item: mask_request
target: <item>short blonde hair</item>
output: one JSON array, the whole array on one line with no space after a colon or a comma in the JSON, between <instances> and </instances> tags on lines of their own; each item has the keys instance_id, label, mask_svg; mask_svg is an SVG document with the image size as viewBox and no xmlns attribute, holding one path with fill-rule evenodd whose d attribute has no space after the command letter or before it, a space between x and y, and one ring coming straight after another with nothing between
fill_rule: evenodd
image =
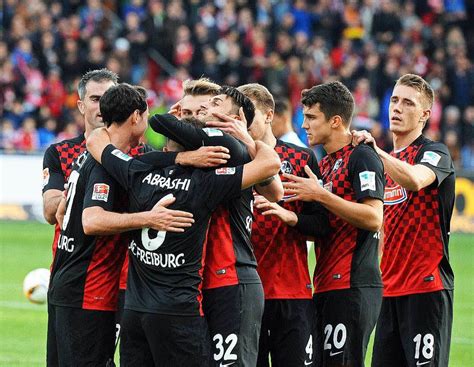
<instances>
[{"instance_id":1,"label":"short blonde hair","mask_svg":"<svg viewBox=\"0 0 474 367\"><path fill-rule=\"evenodd\" d=\"M434 101L434 92L432 88L428 83L428 82L421 77L415 74L406 74L398 79L395 86L400 85L407 86L412 88L420 92L427 105L430 110Z\"/></svg>"},{"instance_id":2,"label":"short blonde hair","mask_svg":"<svg viewBox=\"0 0 474 367\"><path fill-rule=\"evenodd\" d=\"M275 109L275 103L274 99L272 95L266 87L260 84L256 83L250 83L241 86L237 88L240 92L253 101L255 101L256 107L260 110L264 112Z\"/></svg>"},{"instance_id":3,"label":"short blonde hair","mask_svg":"<svg viewBox=\"0 0 474 367\"><path fill-rule=\"evenodd\" d=\"M183 84L184 95L196 96L207 95L217 95L221 87L207 78L199 78L201 79L191 80L189 79L184 81Z\"/></svg>"}]
</instances>

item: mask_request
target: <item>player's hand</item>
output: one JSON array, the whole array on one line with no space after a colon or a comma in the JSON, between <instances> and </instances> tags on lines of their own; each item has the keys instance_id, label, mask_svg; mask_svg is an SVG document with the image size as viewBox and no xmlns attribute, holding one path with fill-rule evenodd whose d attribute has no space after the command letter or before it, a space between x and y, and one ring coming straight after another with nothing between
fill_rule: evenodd
<instances>
[{"instance_id":1,"label":"player's hand","mask_svg":"<svg viewBox=\"0 0 474 367\"><path fill-rule=\"evenodd\" d=\"M194 151L179 152L176 158L176 163L185 166L190 166L200 168L205 168L214 167L226 164L230 157L228 149L222 146L203 146L198 149Z\"/></svg>"},{"instance_id":2,"label":"player's hand","mask_svg":"<svg viewBox=\"0 0 474 367\"><path fill-rule=\"evenodd\" d=\"M356 146L362 143L367 143L365 144L371 145L375 148L377 148L375 139L374 138L368 131L364 130L356 131L357 130L353 130L351 131L352 137L352 143L355 147Z\"/></svg>"},{"instance_id":3,"label":"player's hand","mask_svg":"<svg viewBox=\"0 0 474 367\"><path fill-rule=\"evenodd\" d=\"M295 213L284 208L278 204L269 201L264 197L260 195L256 195L254 199L254 207L261 212L262 215L267 216L271 215L275 216L283 222L293 227L297 222L297 217Z\"/></svg>"},{"instance_id":4,"label":"player's hand","mask_svg":"<svg viewBox=\"0 0 474 367\"><path fill-rule=\"evenodd\" d=\"M179 232L184 232L185 228L191 227L194 222L193 215L194 214L184 211L168 209L167 206L171 205L176 199L171 193L162 198L149 212L149 223L148 227L158 231Z\"/></svg>"},{"instance_id":5,"label":"player's hand","mask_svg":"<svg viewBox=\"0 0 474 367\"><path fill-rule=\"evenodd\" d=\"M309 178L301 177L289 174L282 174L289 181L283 183L285 194L294 195L284 201L290 202L298 200L305 201L319 201L320 196L326 193L324 188L321 185L317 176L314 174L309 166L305 166L304 169Z\"/></svg>"},{"instance_id":6,"label":"player's hand","mask_svg":"<svg viewBox=\"0 0 474 367\"><path fill-rule=\"evenodd\" d=\"M173 105L171 106L169 112L168 110L168 114L169 114L173 115L179 119L181 118L181 109L180 100Z\"/></svg>"},{"instance_id":7,"label":"player's hand","mask_svg":"<svg viewBox=\"0 0 474 367\"><path fill-rule=\"evenodd\" d=\"M213 113L213 117L214 116L221 121L210 121L206 122L206 127L214 127L219 129L231 135L235 138L247 144L254 141L249 134L247 128L247 122L242 108L240 108L239 111L240 120L220 113Z\"/></svg>"}]
</instances>

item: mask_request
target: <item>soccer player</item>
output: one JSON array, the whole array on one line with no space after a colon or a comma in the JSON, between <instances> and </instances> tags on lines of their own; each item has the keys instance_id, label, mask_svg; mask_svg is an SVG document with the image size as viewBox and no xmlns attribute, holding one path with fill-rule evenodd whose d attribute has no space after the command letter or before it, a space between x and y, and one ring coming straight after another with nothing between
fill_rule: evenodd
<instances>
[{"instance_id":1,"label":"soccer player","mask_svg":"<svg viewBox=\"0 0 474 367\"><path fill-rule=\"evenodd\" d=\"M366 132L355 134L358 141L372 144L384 163L387 182L385 193L384 245L381 265L384 287L384 294L380 316L378 320L375 336L372 366L448 366L453 313L453 299L454 277L449 261L448 245L451 219L455 196L455 174L452 160L446 145L432 141L421 134L430 116L434 93L429 84L419 76L407 73L396 82L389 104L390 130L393 135L394 150L389 154L377 147L374 138Z\"/></svg>"},{"instance_id":2,"label":"soccer player","mask_svg":"<svg viewBox=\"0 0 474 367\"><path fill-rule=\"evenodd\" d=\"M265 294L265 306L260 337L258 367L269 366L269 353L271 357L271 365L275 367L301 366L311 364L314 355L312 347L313 341L312 331L314 312L311 282L308 267L307 236L326 236L329 225L326 210L318 203L301 201L272 203L261 196L256 196L254 207L254 219L251 238L258 264L258 272L261 278ZM276 106L273 97L267 88L254 82L237 88L254 103L256 110L255 118L249 130L250 134L255 141L260 140L274 148L281 160L281 172L307 177L303 167L308 166L320 177L317 160L311 149L305 148L276 139L272 132L273 112Z\"/></svg>"},{"instance_id":3,"label":"soccer player","mask_svg":"<svg viewBox=\"0 0 474 367\"><path fill-rule=\"evenodd\" d=\"M48 296L48 331L47 362L48 366L79 365L105 365L107 361L113 358L115 332L115 312L117 305L119 276L125 254L128 237L101 237L97 235L111 235L137 228L150 227L160 230L180 231L192 224L192 214L167 209L162 206L172 204L172 199L161 203L150 211L132 214L120 213L126 203L126 196L120 191L118 186L99 164L85 151L76 159L68 181L67 198L60 203L58 213L64 208L64 217L60 220L62 229L58 241L56 253L53 261ZM117 109L117 120L133 112L132 124L137 132L138 138L127 141L127 149L138 145L139 138L138 132L143 132L147 125L148 110L143 89L120 85L109 87L125 90L121 97L129 103ZM172 155L170 165L176 158Z\"/></svg>"},{"instance_id":4,"label":"soccer player","mask_svg":"<svg viewBox=\"0 0 474 367\"><path fill-rule=\"evenodd\" d=\"M73 161L85 150L85 139L90 133L94 129L103 125L102 119L99 108L99 99L109 87L117 84L118 80L118 75L106 69L88 71L81 79L78 86L78 91L79 99L77 103L79 111L83 115L85 123L85 133L80 135L75 138L50 145L45 153L43 161L43 213L47 223L55 225L55 234L53 242L53 257L56 250L57 239L59 235L60 230L55 217L57 209L62 197L62 193L71 171Z\"/></svg>"},{"instance_id":5,"label":"soccer player","mask_svg":"<svg viewBox=\"0 0 474 367\"><path fill-rule=\"evenodd\" d=\"M323 179L324 188L307 165L304 170L310 178L305 178L284 174L290 181L283 184L287 193L296 195L289 200L318 201L329 210L330 231L328 236L316 239L316 266L314 279L316 315L314 353L316 366L363 366L369 337L375 325L382 303L382 285L378 259L379 230L382 224L384 181L382 162L373 148L364 144L354 147L351 143L352 137L349 129L354 108L354 100L348 89L341 82L332 82L316 86L302 93L302 99L304 118L303 127L307 132L310 145L322 144L328 155L322 159L319 165Z\"/></svg>"},{"instance_id":6,"label":"soccer player","mask_svg":"<svg viewBox=\"0 0 474 367\"><path fill-rule=\"evenodd\" d=\"M192 212L196 221L193 227L183 233L175 234L164 231L154 232L146 228L134 232L134 238L130 245L130 257L129 286L126 294L121 359L126 366L202 366L206 363L206 349L209 345L206 332L206 325L203 317L201 300L203 249L211 213L221 201L242 197L241 190L274 175L279 170L279 162L275 153L263 144L256 144L256 155L253 161L242 166L203 171L176 166L165 169L159 169L129 157L119 151L127 137L135 132L129 125L113 122L109 128L111 142L118 146L108 145L107 138L101 135L87 144L92 153L130 194L132 211L149 210L157 201L171 193L176 199L173 207ZM104 105L110 104L110 113L116 108L112 100L113 88L103 98ZM108 121L114 121L113 116L106 113L104 108L104 118Z\"/></svg>"},{"instance_id":7,"label":"soccer player","mask_svg":"<svg viewBox=\"0 0 474 367\"><path fill-rule=\"evenodd\" d=\"M234 363L238 365L255 365L257 360L258 344L261 318L263 311L263 292L260 279L256 270L256 261L250 239L252 216L251 203L253 199L251 190L245 190L240 198L219 207L212 216L207 244L203 286L204 292L204 310L209 326L213 347L213 357L212 366L228 363ZM227 146L231 152L229 163L240 164L250 161L250 156L245 145L219 130L210 128L195 130L181 126L178 133L172 124L160 123L160 118L156 116L149 121L153 129L181 142L187 149L195 149L202 144L218 144ZM254 107L251 101L234 88L225 87L204 104L198 112L201 120L207 121L219 118L225 119L253 121ZM258 189L274 200L280 198L282 193L279 180L273 180L268 186L257 185ZM242 139L251 147L254 143L252 138L248 135ZM181 108L186 109L187 104L182 104Z\"/></svg>"}]
</instances>

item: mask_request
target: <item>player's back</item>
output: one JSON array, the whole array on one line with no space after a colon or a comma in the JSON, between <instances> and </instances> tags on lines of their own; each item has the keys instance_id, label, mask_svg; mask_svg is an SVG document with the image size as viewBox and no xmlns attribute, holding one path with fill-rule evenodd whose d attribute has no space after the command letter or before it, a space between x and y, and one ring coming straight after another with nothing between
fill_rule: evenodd
<instances>
[{"instance_id":1,"label":"player's back","mask_svg":"<svg viewBox=\"0 0 474 367\"><path fill-rule=\"evenodd\" d=\"M75 162L68 181L68 189L66 209L63 222L63 228L57 241L57 251L53 262L50 285L50 302L56 305L105 310L115 310L117 298L120 269L125 255L126 243L119 235L111 236L98 236L86 235L83 230L82 217L83 211L86 201L93 200L100 202L113 202L117 211L123 208L123 194L122 190L112 191L110 183L93 183L92 176L98 171L107 174L87 151L81 154ZM113 200L110 196L116 196Z\"/></svg>"}]
</instances>

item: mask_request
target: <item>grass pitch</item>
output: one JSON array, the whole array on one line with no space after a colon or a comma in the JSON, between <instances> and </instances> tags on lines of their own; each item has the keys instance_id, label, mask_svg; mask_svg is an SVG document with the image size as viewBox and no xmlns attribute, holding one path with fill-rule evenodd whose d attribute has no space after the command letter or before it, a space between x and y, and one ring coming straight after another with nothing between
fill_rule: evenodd
<instances>
[{"instance_id":1,"label":"grass pitch","mask_svg":"<svg viewBox=\"0 0 474 367\"><path fill-rule=\"evenodd\" d=\"M12 222L0 221L0 366L10 367L17 366L45 366L45 360L47 319L47 310L46 305L36 305L29 302L22 293L22 283L26 274L33 269L43 267L48 269L51 261L51 243L53 235L53 227L48 225L34 222ZM450 249L451 260L456 276L455 283L454 320L451 349L450 366L461 367L474 366L474 235L452 235ZM366 361L366 365L370 366L371 347L370 345Z\"/></svg>"}]
</instances>

